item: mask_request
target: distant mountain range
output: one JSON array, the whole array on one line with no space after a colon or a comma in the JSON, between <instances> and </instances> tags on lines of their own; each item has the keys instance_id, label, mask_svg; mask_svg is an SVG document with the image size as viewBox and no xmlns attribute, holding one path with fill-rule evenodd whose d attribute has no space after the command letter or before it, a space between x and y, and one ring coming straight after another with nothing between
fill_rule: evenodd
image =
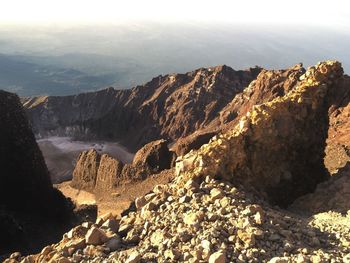
<instances>
[{"instance_id":1,"label":"distant mountain range","mask_svg":"<svg viewBox=\"0 0 350 263\"><path fill-rule=\"evenodd\" d=\"M195 68L226 64L236 69L247 68L257 65L267 69L286 68L303 61L306 68L319 61L331 58L342 60L345 73L350 73L349 51L350 39L349 30L334 30L312 26L298 27L281 27L220 24L202 24L182 23L176 24L136 23L124 25L87 26L87 25L61 27L52 25L35 27L27 26L0 27L0 54L5 54L0 57L0 88L16 92L21 96L36 95L70 95L82 92L96 90L109 86L119 89L131 88L145 83L153 77L171 73L191 71Z\"/></svg>"},{"instance_id":2,"label":"distant mountain range","mask_svg":"<svg viewBox=\"0 0 350 263\"><path fill-rule=\"evenodd\" d=\"M61 95L65 95L94 90L111 85L114 83L115 78L109 75L92 75L75 69L50 65L45 65L33 62L31 57L8 55L0 54L0 89L6 90L11 92L15 92L22 96L28 96L40 94Z\"/></svg>"}]
</instances>

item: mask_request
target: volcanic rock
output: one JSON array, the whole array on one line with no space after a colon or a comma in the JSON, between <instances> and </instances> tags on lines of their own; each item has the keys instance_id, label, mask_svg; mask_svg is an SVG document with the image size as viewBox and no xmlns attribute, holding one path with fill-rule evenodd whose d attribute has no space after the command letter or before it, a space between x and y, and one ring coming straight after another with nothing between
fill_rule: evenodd
<instances>
[{"instance_id":1,"label":"volcanic rock","mask_svg":"<svg viewBox=\"0 0 350 263\"><path fill-rule=\"evenodd\" d=\"M94 189L96 182L97 173L99 168L101 156L96 150L92 149L91 150L82 152L79 156L77 163L73 172L72 186L78 189L82 189L90 191ZM104 161L109 161L104 158Z\"/></svg>"},{"instance_id":2,"label":"volcanic rock","mask_svg":"<svg viewBox=\"0 0 350 263\"><path fill-rule=\"evenodd\" d=\"M97 191L109 191L115 187L119 182L121 178L120 177L123 167L124 164L120 161L107 155L108 154L103 154L101 157L96 177L96 182L95 189L97 189ZM74 174L73 177L74 179Z\"/></svg>"},{"instance_id":3,"label":"volcanic rock","mask_svg":"<svg viewBox=\"0 0 350 263\"><path fill-rule=\"evenodd\" d=\"M21 249L22 252L32 251L36 246L49 241L56 241L57 234L67 229L61 223L67 223L72 215L70 204L61 193L52 187L50 177L41 152L37 144L23 108L17 95L0 90L0 165L1 169L0 176L0 255L14 249ZM42 229L48 230L49 237L42 234ZM31 239L35 236L36 238L35 242Z\"/></svg>"},{"instance_id":4,"label":"volcanic rock","mask_svg":"<svg viewBox=\"0 0 350 263\"><path fill-rule=\"evenodd\" d=\"M166 140L158 140L147 144L140 149L135 155L133 161L133 166L143 166L148 165L151 170L155 170L159 171L171 168L175 162L176 157L175 157L173 152L169 151Z\"/></svg>"},{"instance_id":5,"label":"volcanic rock","mask_svg":"<svg viewBox=\"0 0 350 263\"><path fill-rule=\"evenodd\" d=\"M242 118L236 127L213 138L209 143L202 146L199 150L191 152L184 156L179 158L176 167L179 181L184 181L189 177L210 175L214 177L226 179L254 187L268 197L271 202L284 206L289 204L298 197L314 190L317 184L327 179L327 172L323 163L325 144L328 127L328 107L326 97L335 86L335 82L344 74L339 62L327 61L309 69L302 77L302 81L293 89L283 97L279 97L269 102L257 105Z\"/></svg>"},{"instance_id":6,"label":"volcanic rock","mask_svg":"<svg viewBox=\"0 0 350 263\"><path fill-rule=\"evenodd\" d=\"M118 140L132 151L136 151L149 142L163 138L172 141L192 133L196 130L207 125L229 101L255 78L261 69L255 68L243 71L236 71L226 65L209 68L203 68L183 74L175 74L156 77L142 86L138 86L130 90L115 90L111 88L105 90L73 96L60 97L50 96L23 99L23 103L32 122L35 133L40 136L52 135L69 136L80 138L93 138L113 140Z\"/></svg>"},{"instance_id":7,"label":"volcanic rock","mask_svg":"<svg viewBox=\"0 0 350 263\"><path fill-rule=\"evenodd\" d=\"M73 178L71 185L76 188L85 190L99 194L107 194L116 187L122 184L130 181L144 179L149 175L158 173L166 169L169 169L174 164L175 156L173 152L169 151L166 140L159 140L148 143L137 152L131 164L124 164L120 161L105 154L101 156L96 150L92 149L81 153L79 157L73 173Z\"/></svg>"},{"instance_id":8,"label":"volcanic rock","mask_svg":"<svg viewBox=\"0 0 350 263\"><path fill-rule=\"evenodd\" d=\"M207 144L177 159L176 169L177 177L172 182L165 185L156 185L151 192L140 198L125 212L120 220L115 219L119 226L118 233L105 229L103 225L107 219L98 220L98 227L105 232L109 239L121 237L121 247L111 253L108 241L101 241L99 245L86 245L84 249L75 251L70 255L66 251L67 244L75 243L79 238L74 233L65 235L59 243L52 245L53 250L48 254L33 255L19 260L40 260L51 262L63 256L74 262L248 262L347 262L350 251L350 220L348 215L332 212L316 214L309 218L271 204L286 205L305 192L314 190L318 182L328 179L324 184L329 191L340 190L340 185L347 184L345 176L330 178L327 174L323 162L330 110L337 100L336 87L345 80L339 62L326 61L308 69L304 75L297 74L301 81L293 82L290 90L272 100L253 107L244 114L236 126L228 126ZM318 194L321 184L309 200L316 200L322 196ZM96 225L84 224L83 228L96 229ZM338 196L331 205L337 208Z\"/></svg>"},{"instance_id":9,"label":"volcanic rock","mask_svg":"<svg viewBox=\"0 0 350 263\"><path fill-rule=\"evenodd\" d=\"M235 95L231 101L216 115L206 127L199 128L193 133L176 141L174 148L175 152L179 155L183 155L194 149L199 149L203 144L208 143L213 136L225 130L232 129L245 114L252 109L253 106L261 104L283 96L295 87L298 82L301 75L305 73L305 70L300 63L289 69L283 70L262 70L257 77L257 78L244 88L243 91Z\"/></svg>"}]
</instances>

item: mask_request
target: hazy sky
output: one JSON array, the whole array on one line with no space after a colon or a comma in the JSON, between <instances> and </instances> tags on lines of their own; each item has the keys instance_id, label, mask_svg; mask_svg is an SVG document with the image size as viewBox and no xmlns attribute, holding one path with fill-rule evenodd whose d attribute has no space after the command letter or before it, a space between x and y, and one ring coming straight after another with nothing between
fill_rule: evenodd
<instances>
[{"instance_id":1,"label":"hazy sky","mask_svg":"<svg viewBox=\"0 0 350 263\"><path fill-rule=\"evenodd\" d=\"M119 23L134 20L169 21L197 21L220 22L261 23L286 24L293 23L334 27L341 29L350 27L350 1L346 0L295 0L291 1L277 0L238 0L120 0L0 0L0 23L40 23L44 22L57 23Z\"/></svg>"}]
</instances>

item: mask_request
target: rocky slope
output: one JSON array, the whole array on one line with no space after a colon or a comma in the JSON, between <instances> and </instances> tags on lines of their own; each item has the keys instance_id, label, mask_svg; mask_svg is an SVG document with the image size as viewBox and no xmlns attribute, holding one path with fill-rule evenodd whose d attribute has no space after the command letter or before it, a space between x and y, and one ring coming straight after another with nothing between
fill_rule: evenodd
<instances>
[{"instance_id":1,"label":"rocky slope","mask_svg":"<svg viewBox=\"0 0 350 263\"><path fill-rule=\"evenodd\" d=\"M62 194L53 188L50 179L43 157L36 143L35 138L27 119L19 99L16 95L8 92L0 91L0 165L1 169L0 178L0 255L8 251L21 248L23 252L27 250L32 251L36 244L30 240L40 234L39 226L42 224L42 229L55 226L59 232L64 230L64 223L69 220L71 213L69 204L65 199ZM57 231L49 231L53 236L48 239L52 242L57 237Z\"/></svg>"},{"instance_id":2,"label":"rocky slope","mask_svg":"<svg viewBox=\"0 0 350 263\"><path fill-rule=\"evenodd\" d=\"M138 86L130 90L117 91L112 88L96 92L63 97L40 97L23 99L23 104L32 122L35 133L42 136L50 134L104 139L120 141L134 152L147 143L162 138L172 141L189 134L211 122L223 108L255 78L261 69L257 68L241 71L236 71L226 65L210 68L203 68L184 74L175 74L156 77L142 86Z\"/></svg>"},{"instance_id":3,"label":"rocky slope","mask_svg":"<svg viewBox=\"0 0 350 263\"><path fill-rule=\"evenodd\" d=\"M95 224L86 222L65 234L60 242L44 248L41 253L25 258L21 258L15 255L6 262L17 262L21 260L32 262L50 261L55 262L206 262L214 263L235 262L350 262L350 219L349 214L350 204L348 200L341 204L341 211L348 211L346 215L328 211L327 214L316 214L309 218L299 214L284 210L272 205L276 203L283 205L290 203L298 196L316 187L317 183L330 178L327 174L323 161L328 129L328 112L334 103L334 93L345 78L339 62L326 61L308 69L295 86L283 96L277 97L271 101L255 106L242 117L236 126L211 139L209 143L177 159L175 180L168 184L155 186L153 191L135 200L134 207L125 212L120 220L110 214L100 217ZM331 190L336 185L344 183L349 175L348 171L344 168L344 174L331 180L325 188ZM321 184L316 192L304 200L320 199ZM328 204L327 209L337 210L337 201Z\"/></svg>"}]
</instances>

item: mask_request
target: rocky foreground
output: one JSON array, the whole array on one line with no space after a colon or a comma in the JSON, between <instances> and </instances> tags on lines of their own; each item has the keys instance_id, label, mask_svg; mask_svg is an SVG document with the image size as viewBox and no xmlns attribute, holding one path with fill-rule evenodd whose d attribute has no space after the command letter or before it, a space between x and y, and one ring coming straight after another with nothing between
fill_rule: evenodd
<instances>
[{"instance_id":1,"label":"rocky foreground","mask_svg":"<svg viewBox=\"0 0 350 263\"><path fill-rule=\"evenodd\" d=\"M119 219L111 213L101 216L95 223L85 222L65 234L60 242L46 247L39 254L23 257L16 252L4 262L126 262L130 263L145 262L208 262L213 263L236 262L350 262L350 238L349 169L346 167L330 178L323 161L328 129L328 111L332 106L337 88L342 87L344 82L343 71L339 62L326 61L308 69L294 88L282 96L255 107L244 115L235 127L221 133L199 148L177 159L175 179L170 184L156 185L151 192L136 199L133 205ZM292 203L289 209L282 209L275 205L285 206Z\"/></svg>"},{"instance_id":2,"label":"rocky foreground","mask_svg":"<svg viewBox=\"0 0 350 263\"><path fill-rule=\"evenodd\" d=\"M310 220L271 206L254 195L248 193L240 186L236 186L207 177L203 181L188 180L184 187L179 188L176 183L156 186L152 192L143 197L137 199L135 203L137 210L117 220L110 214L105 215L97 220L96 224L86 223L76 227L66 234L60 243L45 247L40 254L27 257L21 262L168 262L208 262L212 263L235 262L350 262L350 212L347 216L335 213L328 215L328 221L324 215L315 215ZM15 253L11 259L4 262L16 262L21 259Z\"/></svg>"}]
</instances>

